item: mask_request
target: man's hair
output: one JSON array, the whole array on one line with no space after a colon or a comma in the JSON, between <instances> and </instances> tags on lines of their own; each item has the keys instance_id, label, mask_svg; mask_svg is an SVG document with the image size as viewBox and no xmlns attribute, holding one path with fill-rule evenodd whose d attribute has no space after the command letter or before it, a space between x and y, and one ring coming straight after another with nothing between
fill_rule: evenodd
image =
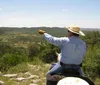
<instances>
[{"instance_id":1,"label":"man's hair","mask_svg":"<svg viewBox=\"0 0 100 85\"><path fill-rule=\"evenodd\" d=\"M79 34L73 33L72 32L73 36L75 36L79 37Z\"/></svg>"},{"instance_id":2,"label":"man's hair","mask_svg":"<svg viewBox=\"0 0 100 85\"><path fill-rule=\"evenodd\" d=\"M73 36L75 36L79 37L79 34L74 33L68 30L68 32L71 32Z\"/></svg>"}]
</instances>

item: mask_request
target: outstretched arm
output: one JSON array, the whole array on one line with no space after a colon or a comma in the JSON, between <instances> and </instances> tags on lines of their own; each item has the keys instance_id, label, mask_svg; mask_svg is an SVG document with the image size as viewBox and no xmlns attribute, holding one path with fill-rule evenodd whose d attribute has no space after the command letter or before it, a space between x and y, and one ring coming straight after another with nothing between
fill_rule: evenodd
<instances>
[{"instance_id":1,"label":"outstretched arm","mask_svg":"<svg viewBox=\"0 0 100 85\"><path fill-rule=\"evenodd\" d=\"M39 30L38 32L43 35L46 40L52 44L56 45L57 46L61 46L63 42L65 39L66 38L61 38L55 37L49 34L42 30Z\"/></svg>"}]
</instances>

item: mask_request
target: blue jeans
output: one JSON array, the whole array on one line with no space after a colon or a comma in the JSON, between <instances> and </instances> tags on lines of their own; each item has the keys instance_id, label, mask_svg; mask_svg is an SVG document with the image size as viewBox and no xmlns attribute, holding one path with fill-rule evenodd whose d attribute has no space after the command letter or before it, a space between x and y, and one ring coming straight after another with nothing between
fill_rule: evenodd
<instances>
[{"instance_id":1,"label":"blue jeans","mask_svg":"<svg viewBox=\"0 0 100 85\"><path fill-rule=\"evenodd\" d=\"M54 74L61 73L63 69L72 68L74 70L78 70L81 76L82 74L83 76L81 68L78 66L79 67L66 66L62 66L61 67L60 62L53 64L51 68L47 73L48 76L48 74L53 75Z\"/></svg>"}]
</instances>

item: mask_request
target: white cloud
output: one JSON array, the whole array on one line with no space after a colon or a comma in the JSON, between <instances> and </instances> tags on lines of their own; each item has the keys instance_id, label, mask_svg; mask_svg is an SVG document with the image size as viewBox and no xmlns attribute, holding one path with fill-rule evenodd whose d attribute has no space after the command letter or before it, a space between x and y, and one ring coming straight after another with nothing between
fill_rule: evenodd
<instances>
[{"instance_id":1,"label":"white cloud","mask_svg":"<svg viewBox=\"0 0 100 85\"><path fill-rule=\"evenodd\" d=\"M18 13L19 14L15 13L12 13L12 14L0 16L0 27L4 26L11 27L31 27L36 26L36 25L39 20L37 17L37 21L35 17L31 16L27 16L21 15Z\"/></svg>"},{"instance_id":2,"label":"white cloud","mask_svg":"<svg viewBox=\"0 0 100 85\"><path fill-rule=\"evenodd\" d=\"M67 9L62 9L63 12L67 12L69 10Z\"/></svg>"},{"instance_id":3,"label":"white cloud","mask_svg":"<svg viewBox=\"0 0 100 85\"><path fill-rule=\"evenodd\" d=\"M17 12L19 13L15 12L11 12L13 13L8 13L10 14L0 16L0 27L5 26L11 27L9 26L14 27L12 26L16 27L14 26L19 27L30 27L43 26L56 27L54 26L62 27L69 26L73 24L78 26L81 27L98 28L100 28L100 20L79 20L68 18L63 18L62 20L62 17L55 19L57 18L49 17L49 18L45 16L42 16L42 17L38 15L31 15L31 16L24 14L26 13L21 13Z\"/></svg>"},{"instance_id":4,"label":"white cloud","mask_svg":"<svg viewBox=\"0 0 100 85\"><path fill-rule=\"evenodd\" d=\"M4 10L2 9L4 8L0 8L0 11Z\"/></svg>"}]
</instances>

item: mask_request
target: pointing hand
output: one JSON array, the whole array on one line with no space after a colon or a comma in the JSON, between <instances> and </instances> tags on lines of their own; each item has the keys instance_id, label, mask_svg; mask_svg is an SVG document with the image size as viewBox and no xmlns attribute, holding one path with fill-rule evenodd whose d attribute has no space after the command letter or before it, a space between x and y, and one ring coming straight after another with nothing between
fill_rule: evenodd
<instances>
[{"instance_id":1,"label":"pointing hand","mask_svg":"<svg viewBox=\"0 0 100 85\"><path fill-rule=\"evenodd\" d=\"M38 30L39 35L40 34L44 34L46 32L43 30Z\"/></svg>"}]
</instances>

